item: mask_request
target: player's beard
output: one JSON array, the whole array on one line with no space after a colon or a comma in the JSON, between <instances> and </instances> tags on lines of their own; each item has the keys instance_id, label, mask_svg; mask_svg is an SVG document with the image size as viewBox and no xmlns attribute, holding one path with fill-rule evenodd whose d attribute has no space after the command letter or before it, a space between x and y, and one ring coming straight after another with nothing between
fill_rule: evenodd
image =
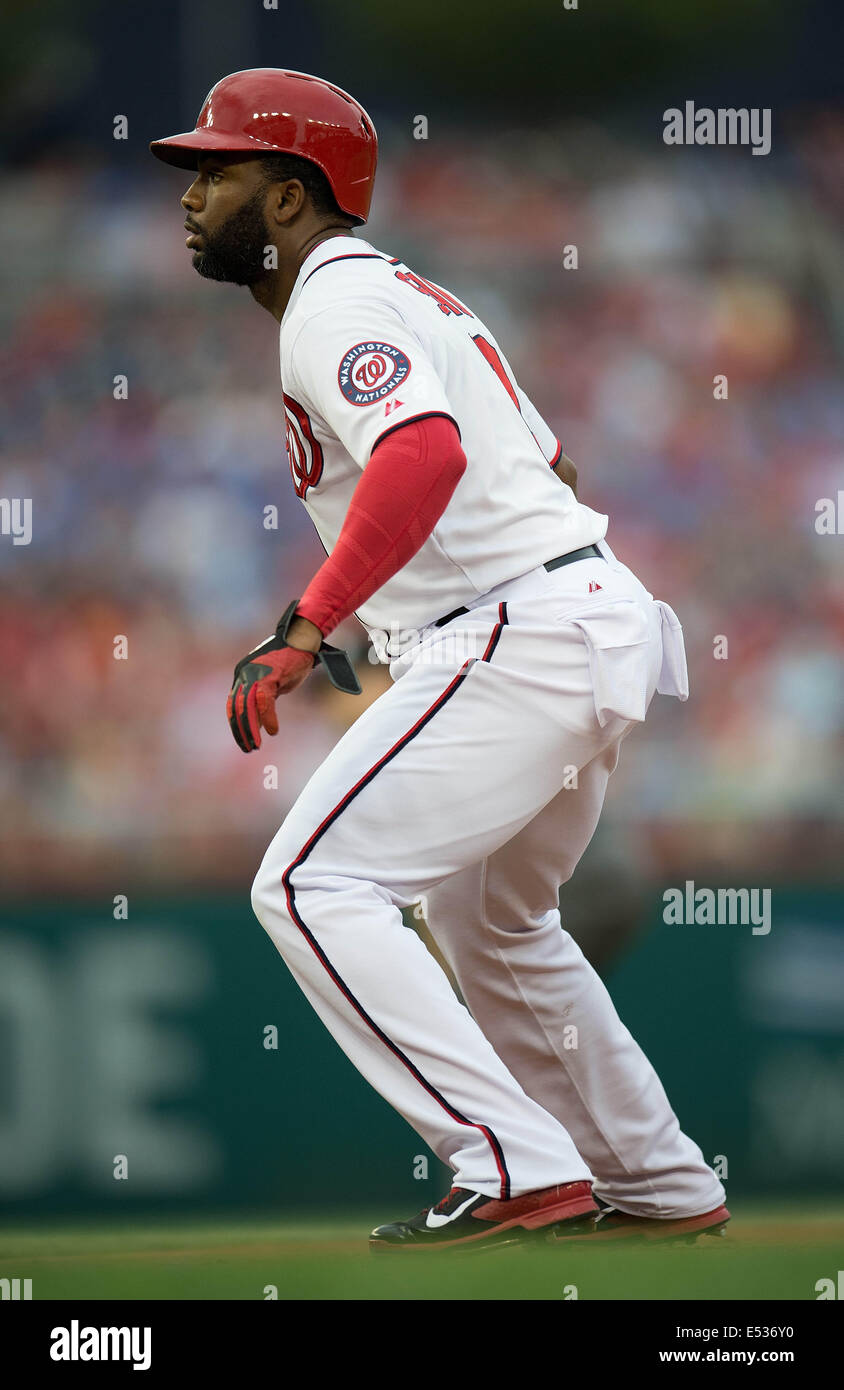
<instances>
[{"instance_id":1,"label":"player's beard","mask_svg":"<svg viewBox=\"0 0 844 1390\"><path fill-rule=\"evenodd\" d=\"M270 241L263 210L265 191L260 189L211 236L203 232L204 249L194 252L192 265L203 278L244 286L253 285L268 274L264 261L266 248Z\"/></svg>"}]
</instances>

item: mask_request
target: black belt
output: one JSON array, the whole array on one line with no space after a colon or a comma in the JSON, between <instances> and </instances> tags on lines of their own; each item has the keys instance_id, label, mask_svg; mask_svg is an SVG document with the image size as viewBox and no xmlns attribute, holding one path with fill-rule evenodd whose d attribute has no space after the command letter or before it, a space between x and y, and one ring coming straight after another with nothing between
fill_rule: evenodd
<instances>
[{"instance_id":1,"label":"black belt","mask_svg":"<svg viewBox=\"0 0 844 1390\"><path fill-rule=\"evenodd\" d=\"M605 559L601 552L595 544L591 544L552 559L544 563L544 568L549 572L573 562L593 557ZM456 618L470 611L467 607L463 606L456 609L435 621L434 626L441 627Z\"/></svg>"}]
</instances>

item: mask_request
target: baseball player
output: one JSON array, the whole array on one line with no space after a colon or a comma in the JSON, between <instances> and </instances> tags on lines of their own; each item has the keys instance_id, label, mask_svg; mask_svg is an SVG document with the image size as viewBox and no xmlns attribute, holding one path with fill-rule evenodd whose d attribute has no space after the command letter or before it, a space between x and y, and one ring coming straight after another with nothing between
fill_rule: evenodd
<instances>
[{"instance_id":1,"label":"baseball player","mask_svg":"<svg viewBox=\"0 0 844 1390\"><path fill-rule=\"evenodd\" d=\"M376 130L364 109L343 90L307 74L259 68L224 77L207 95L194 131L153 142L152 153L194 175L181 200L194 267L203 277L240 284L279 322L281 379L292 482L314 524L328 557L270 635L237 664L227 709L232 735L245 754L279 731L276 699L298 687L319 663L341 689L357 689L349 661L325 639L354 612L386 654L393 683L350 727L305 787L266 852L251 890L256 914L320 1018L358 1069L455 1173L450 1194L417 1216L377 1227L369 1239L374 1251L419 1250L589 1233L589 1238L693 1236L725 1226L724 1189L694 1143L682 1132L655 1071L619 1018L602 983L561 924L557 898L592 836L621 744L658 691L688 697L682 630L669 605L656 601L606 544L607 519L576 500L574 467L522 389L489 328L458 297L353 233L368 217L377 157ZM442 969L402 918L402 909L419 902L469 1008L460 1003Z\"/></svg>"}]
</instances>

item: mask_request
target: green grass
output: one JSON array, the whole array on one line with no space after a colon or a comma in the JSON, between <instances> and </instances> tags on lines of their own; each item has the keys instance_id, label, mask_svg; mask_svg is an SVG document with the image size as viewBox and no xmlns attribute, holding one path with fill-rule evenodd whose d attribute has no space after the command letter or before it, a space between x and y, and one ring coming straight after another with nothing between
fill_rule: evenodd
<instances>
[{"instance_id":1,"label":"green grass","mask_svg":"<svg viewBox=\"0 0 844 1390\"><path fill-rule=\"evenodd\" d=\"M370 1257L365 1235L384 1213L322 1221L174 1222L152 1226L137 1224L0 1231L0 1277L32 1278L34 1300L143 1299L260 1300L267 1285L275 1285L279 1299L316 1300L564 1300L573 1284L580 1300L663 1299L815 1300L815 1282L844 1268L844 1210L819 1207L753 1206L731 1203L734 1218L724 1239L703 1239L695 1246L627 1247L606 1244L508 1249L469 1255L464 1252Z\"/></svg>"}]
</instances>

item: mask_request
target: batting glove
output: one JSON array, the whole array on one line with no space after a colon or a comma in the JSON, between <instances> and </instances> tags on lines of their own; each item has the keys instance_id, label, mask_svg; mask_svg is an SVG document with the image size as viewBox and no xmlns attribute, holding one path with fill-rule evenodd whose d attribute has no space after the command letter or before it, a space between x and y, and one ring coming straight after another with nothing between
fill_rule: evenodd
<instances>
[{"instance_id":1,"label":"batting glove","mask_svg":"<svg viewBox=\"0 0 844 1390\"><path fill-rule=\"evenodd\" d=\"M227 700L227 717L234 738L241 750L247 753L261 747L261 727L270 735L277 735L279 727L275 704L279 695L289 693L301 684L318 661L324 665L333 685L348 693L360 693L361 687L346 653L323 642L317 654L287 645L286 635L296 611L298 600L293 600L279 621L275 634L260 644L236 664L233 684Z\"/></svg>"}]
</instances>

